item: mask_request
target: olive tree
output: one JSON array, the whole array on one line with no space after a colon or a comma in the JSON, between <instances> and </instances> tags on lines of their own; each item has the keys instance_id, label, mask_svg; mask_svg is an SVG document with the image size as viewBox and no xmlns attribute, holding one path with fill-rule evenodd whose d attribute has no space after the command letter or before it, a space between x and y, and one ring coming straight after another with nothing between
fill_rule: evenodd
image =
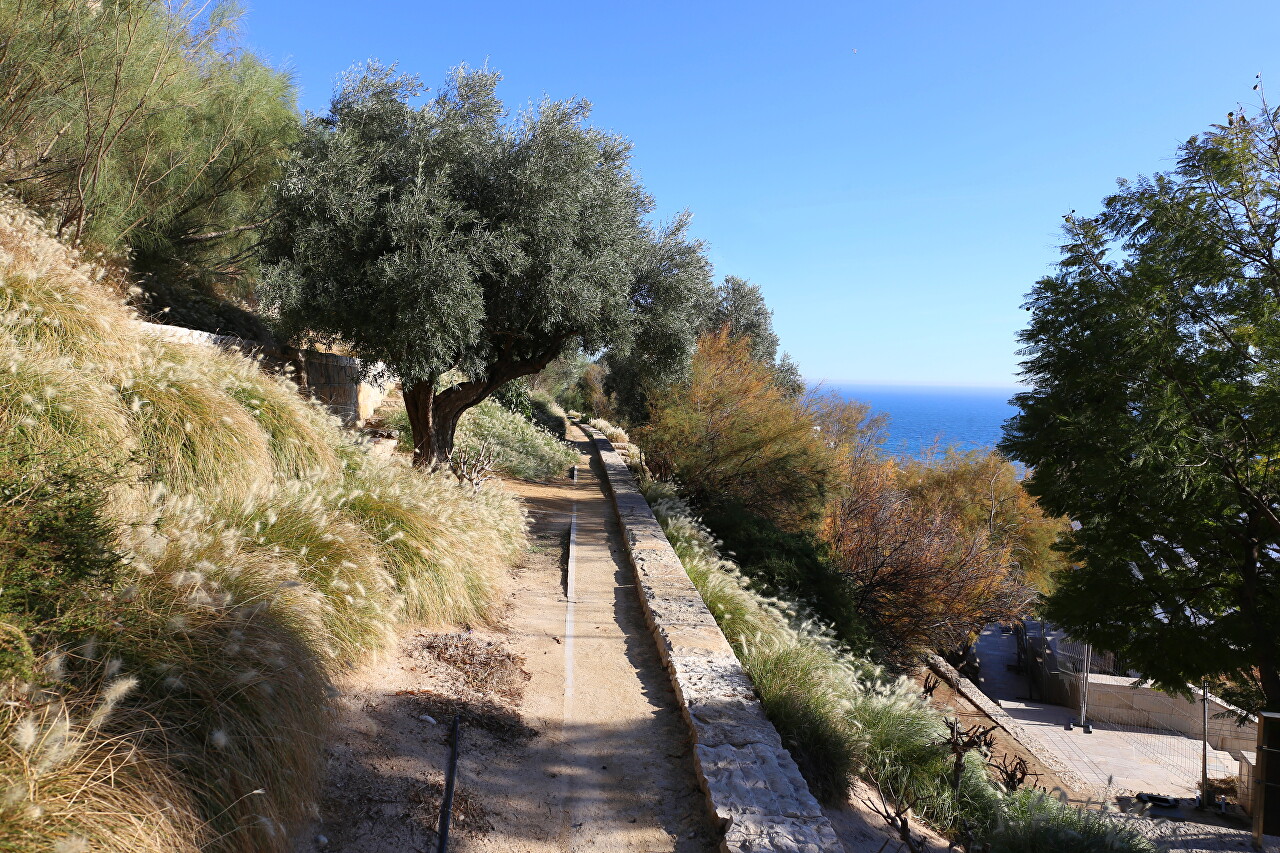
<instances>
[{"instance_id":1,"label":"olive tree","mask_svg":"<svg viewBox=\"0 0 1280 853\"><path fill-rule=\"evenodd\" d=\"M288 334L341 343L368 364L381 362L402 381L418 465L439 466L450 457L458 418L512 379L536 373L566 350L626 351L640 345L663 351L691 347L695 323L685 318L705 302L710 283L701 245L686 238L687 215L660 229L648 221L654 203L631 172L629 141L587 125L587 102L546 100L512 118L496 95L498 73L459 68L435 97L420 103L422 84L392 68L370 63L343 76L326 116L308 115L279 189L280 213L272 224L262 296Z\"/></svg>"}]
</instances>

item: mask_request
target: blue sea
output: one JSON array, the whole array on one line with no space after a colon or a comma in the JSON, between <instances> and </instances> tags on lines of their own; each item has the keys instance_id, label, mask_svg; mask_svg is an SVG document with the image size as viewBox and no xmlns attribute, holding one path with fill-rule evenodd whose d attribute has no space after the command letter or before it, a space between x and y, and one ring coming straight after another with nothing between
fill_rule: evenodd
<instances>
[{"instance_id":1,"label":"blue sea","mask_svg":"<svg viewBox=\"0 0 1280 853\"><path fill-rule=\"evenodd\" d=\"M1018 391L1014 388L984 388L854 385L832 384L823 387L840 393L845 398L868 403L876 411L889 415L888 436L884 448L887 452L907 456L918 456L935 446L940 450L952 444L962 451L993 446L1000 440L1002 424L1018 410L1007 401Z\"/></svg>"}]
</instances>

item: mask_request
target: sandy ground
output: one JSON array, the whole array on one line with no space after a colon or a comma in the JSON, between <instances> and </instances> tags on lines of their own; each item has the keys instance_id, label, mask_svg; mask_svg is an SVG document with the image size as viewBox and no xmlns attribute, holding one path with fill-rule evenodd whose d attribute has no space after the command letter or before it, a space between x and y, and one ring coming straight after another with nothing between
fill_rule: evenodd
<instances>
[{"instance_id":1,"label":"sandy ground","mask_svg":"<svg viewBox=\"0 0 1280 853\"><path fill-rule=\"evenodd\" d=\"M435 830L448 752L447 733L454 714L462 716L461 748L450 850L501 853L556 851L616 851L701 853L715 849L716 841L695 776L684 723L643 618L629 568L624 561L611 509L584 455L578 483L506 484L526 501L534 547L509 579L508 602L498 627L449 633L414 630L402 633L395 652L350 674L339 687L337 733L329 748L329 779L316 823L297 850L382 853L436 850ZM578 523L573 607L565 596L565 550L574 505Z\"/></svg>"}]
</instances>

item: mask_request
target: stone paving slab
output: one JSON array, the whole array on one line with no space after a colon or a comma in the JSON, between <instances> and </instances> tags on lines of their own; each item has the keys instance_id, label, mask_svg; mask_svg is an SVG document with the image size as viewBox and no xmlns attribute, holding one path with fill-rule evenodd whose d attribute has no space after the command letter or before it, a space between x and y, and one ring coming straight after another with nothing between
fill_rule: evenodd
<instances>
[{"instance_id":1,"label":"stone paving slab","mask_svg":"<svg viewBox=\"0 0 1280 853\"><path fill-rule=\"evenodd\" d=\"M1093 721L1091 734L1085 734L1078 725L1067 731L1064 724L1078 715L1072 708L1028 700L1025 678L1016 675L1006 666L1016 660L1016 639L991 626L980 637L977 650L981 666L983 691L1019 726L1032 743L1040 744L1037 755L1050 754L1060 759L1095 789L1113 794L1146 792L1178 797L1194 796L1200 773L1200 742L1179 733ZM1211 748L1209 752L1210 776L1219 777L1237 774L1238 763L1227 753Z\"/></svg>"},{"instance_id":2,"label":"stone paving slab","mask_svg":"<svg viewBox=\"0 0 1280 853\"><path fill-rule=\"evenodd\" d=\"M724 832L721 849L725 853L827 853L842 850L839 839L757 699L754 687L666 538L625 461L601 433L584 424L578 425L590 438L603 467L635 573L645 613L692 735L697 773L711 809Z\"/></svg>"}]
</instances>

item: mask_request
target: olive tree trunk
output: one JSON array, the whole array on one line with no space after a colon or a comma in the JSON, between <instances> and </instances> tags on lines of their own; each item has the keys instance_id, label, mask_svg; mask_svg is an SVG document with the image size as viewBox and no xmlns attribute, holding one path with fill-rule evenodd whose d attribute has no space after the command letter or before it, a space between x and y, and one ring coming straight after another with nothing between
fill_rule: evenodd
<instances>
[{"instance_id":1,"label":"olive tree trunk","mask_svg":"<svg viewBox=\"0 0 1280 853\"><path fill-rule=\"evenodd\" d=\"M503 360L490 364L484 378L459 383L437 392L435 378L418 382L404 389L403 396L411 428L414 448L413 461L415 466L436 470L448 468L453 452L456 429L460 419L467 410L481 402L499 388L512 380L538 372L560 353L564 344L564 338L559 338L541 352L529 358Z\"/></svg>"}]
</instances>

